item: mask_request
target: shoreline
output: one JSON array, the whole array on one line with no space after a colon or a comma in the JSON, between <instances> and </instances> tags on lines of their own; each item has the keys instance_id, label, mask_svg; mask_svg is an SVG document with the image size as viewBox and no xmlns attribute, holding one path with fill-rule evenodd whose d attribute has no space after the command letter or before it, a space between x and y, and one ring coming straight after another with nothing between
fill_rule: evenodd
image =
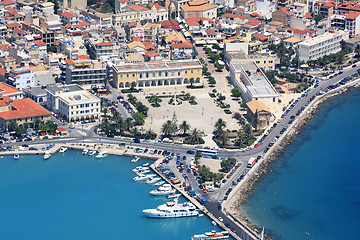
<instances>
[{"instance_id":1,"label":"shoreline","mask_svg":"<svg viewBox=\"0 0 360 240\"><path fill-rule=\"evenodd\" d=\"M358 79L334 90L330 93L323 95L316 99L308 106L308 110L298 117L297 121L291 126L288 129L268 153L264 155L264 158L260 160L258 164L253 167L245 177L242 182L242 184L238 184L237 188L233 192L226 203L226 208L231 217L235 219L260 236L261 228L247 218L245 213L240 208L253 193L252 193L263 174L267 173L269 165L274 161L276 161L283 153L286 147L293 142L293 138L297 136L305 125L306 125L314 118L316 113L320 110L322 104L334 96L340 95L360 87L360 79ZM269 235L265 234L264 239L272 239Z\"/></svg>"}]
</instances>

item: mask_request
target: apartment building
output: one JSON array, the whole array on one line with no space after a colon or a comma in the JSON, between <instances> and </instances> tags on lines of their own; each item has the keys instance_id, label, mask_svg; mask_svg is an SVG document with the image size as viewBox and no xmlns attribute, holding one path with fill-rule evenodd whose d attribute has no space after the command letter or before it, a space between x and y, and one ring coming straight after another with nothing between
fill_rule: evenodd
<instances>
[{"instance_id":1,"label":"apartment building","mask_svg":"<svg viewBox=\"0 0 360 240\"><path fill-rule=\"evenodd\" d=\"M89 47L89 54L90 58L94 59L98 59L103 56L111 56L113 53L114 44L111 42L105 42L95 41L91 39L88 41Z\"/></svg>"},{"instance_id":2,"label":"apartment building","mask_svg":"<svg viewBox=\"0 0 360 240\"><path fill-rule=\"evenodd\" d=\"M298 53L300 61L305 61L314 60L329 54L339 52L341 49L341 42L349 39L349 32L343 31L338 31L336 32L328 32L313 38L307 39L303 41L298 44Z\"/></svg>"},{"instance_id":3,"label":"apartment building","mask_svg":"<svg viewBox=\"0 0 360 240\"><path fill-rule=\"evenodd\" d=\"M209 18L215 20L217 17L217 7L213 5L207 3L206 1L202 0L195 0L191 2L188 2L185 4L181 6L181 14L180 14L183 19L193 17L198 17L203 18L201 17Z\"/></svg>"},{"instance_id":4,"label":"apartment building","mask_svg":"<svg viewBox=\"0 0 360 240\"><path fill-rule=\"evenodd\" d=\"M360 12L356 12L352 11L348 13L344 13L343 15L334 15L330 17L331 25L331 26L340 30L347 30L349 33L349 37L353 37L357 36L360 32Z\"/></svg>"},{"instance_id":5,"label":"apartment building","mask_svg":"<svg viewBox=\"0 0 360 240\"><path fill-rule=\"evenodd\" d=\"M260 68L266 70L275 70L275 57L270 55L271 54L264 54L246 55L244 51L240 49L241 50L235 51L230 52L225 50L224 59L227 65L230 65L230 62L235 61L240 63L245 62L254 62Z\"/></svg>"},{"instance_id":6,"label":"apartment building","mask_svg":"<svg viewBox=\"0 0 360 240\"><path fill-rule=\"evenodd\" d=\"M0 82L0 97L8 97L13 100L21 99L24 98L24 92L13 87L5 83Z\"/></svg>"},{"instance_id":7,"label":"apartment building","mask_svg":"<svg viewBox=\"0 0 360 240\"><path fill-rule=\"evenodd\" d=\"M49 109L65 119L69 122L73 122L86 120L93 119L98 119L100 116L100 110L101 108L100 99L89 92L83 89L78 85L74 84L66 85L57 85L48 85L46 89L47 93L47 106Z\"/></svg>"},{"instance_id":8,"label":"apartment building","mask_svg":"<svg viewBox=\"0 0 360 240\"><path fill-rule=\"evenodd\" d=\"M32 87L35 86L35 77L34 72L27 67L23 67L21 68L17 68L10 71L8 81L9 84L21 90L24 88Z\"/></svg>"},{"instance_id":9,"label":"apartment building","mask_svg":"<svg viewBox=\"0 0 360 240\"><path fill-rule=\"evenodd\" d=\"M116 88L126 88L130 87L132 82L135 82L138 87L148 87L159 86L174 85L189 84L192 80L196 83L200 83L202 80L202 66L198 59L192 60L166 61L157 62L137 63L118 65L113 65L113 83Z\"/></svg>"},{"instance_id":10,"label":"apartment building","mask_svg":"<svg viewBox=\"0 0 360 240\"><path fill-rule=\"evenodd\" d=\"M67 85L68 84L77 83L82 85L86 88L90 88L93 86L99 87L104 85L104 80L107 76L106 70L106 66L102 63L98 61L94 60L78 60L72 61L74 60L67 59L65 62L65 67L62 74Z\"/></svg>"},{"instance_id":11,"label":"apartment building","mask_svg":"<svg viewBox=\"0 0 360 240\"><path fill-rule=\"evenodd\" d=\"M268 106L273 105L278 103L279 96L275 89L260 68L253 62L247 62L232 61L230 64L230 78L235 87L239 88L242 93L242 99L247 102L258 100Z\"/></svg>"}]
</instances>

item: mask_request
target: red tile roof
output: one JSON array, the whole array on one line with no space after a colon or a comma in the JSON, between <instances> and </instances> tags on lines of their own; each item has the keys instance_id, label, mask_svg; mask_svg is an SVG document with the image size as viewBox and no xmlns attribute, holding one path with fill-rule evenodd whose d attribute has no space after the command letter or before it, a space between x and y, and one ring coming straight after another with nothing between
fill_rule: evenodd
<instances>
[{"instance_id":1,"label":"red tile roof","mask_svg":"<svg viewBox=\"0 0 360 240\"><path fill-rule=\"evenodd\" d=\"M78 54L77 59L88 60L90 59L88 55L79 55Z\"/></svg>"},{"instance_id":2,"label":"red tile roof","mask_svg":"<svg viewBox=\"0 0 360 240\"><path fill-rule=\"evenodd\" d=\"M9 23L8 25L7 23L7 28L14 28L21 27L20 23Z\"/></svg>"},{"instance_id":3,"label":"red tile roof","mask_svg":"<svg viewBox=\"0 0 360 240\"><path fill-rule=\"evenodd\" d=\"M69 12L65 12L60 15L63 16L67 18L71 18L75 15L73 13Z\"/></svg>"},{"instance_id":4,"label":"red tile roof","mask_svg":"<svg viewBox=\"0 0 360 240\"><path fill-rule=\"evenodd\" d=\"M111 42L105 42L103 43L98 43L95 45L100 46L113 46L113 43Z\"/></svg>"},{"instance_id":5,"label":"red tile roof","mask_svg":"<svg viewBox=\"0 0 360 240\"><path fill-rule=\"evenodd\" d=\"M313 18L313 14L309 12L305 14L305 18L309 18L312 19Z\"/></svg>"},{"instance_id":6,"label":"red tile roof","mask_svg":"<svg viewBox=\"0 0 360 240\"><path fill-rule=\"evenodd\" d=\"M27 33L25 31L18 28L16 28L12 31L14 32L21 35L24 33Z\"/></svg>"},{"instance_id":7,"label":"red tile roof","mask_svg":"<svg viewBox=\"0 0 360 240\"><path fill-rule=\"evenodd\" d=\"M87 26L92 25L90 23L86 21L81 21L83 22L78 23L83 26Z\"/></svg>"},{"instance_id":8,"label":"red tile roof","mask_svg":"<svg viewBox=\"0 0 360 240\"><path fill-rule=\"evenodd\" d=\"M168 29L178 29L176 30L180 29L178 21L174 19L170 20L168 20L162 21L160 22L161 26L162 27Z\"/></svg>"},{"instance_id":9,"label":"red tile roof","mask_svg":"<svg viewBox=\"0 0 360 240\"><path fill-rule=\"evenodd\" d=\"M159 56L159 54L157 52L153 51L148 51L144 53L146 54L145 55L148 57L152 57Z\"/></svg>"},{"instance_id":10,"label":"red tile roof","mask_svg":"<svg viewBox=\"0 0 360 240\"><path fill-rule=\"evenodd\" d=\"M144 46L145 46L145 50L150 50L151 49L155 50L155 46L150 42L143 42Z\"/></svg>"},{"instance_id":11,"label":"red tile roof","mask_svg":"<svg viewBox=\"0 0 360 240\"><path fill-rule=\"evenodd\" d=\"M258 24L262 22L260 20L252 19L247 22L254 24Z\"/></svg>"},{"instance_id":12,"label":"red tile roof","mask_svg":"<svg viewBox=\"0 0 360 240\"><path fill-rule=\"evenodd\" d=\"M243 20L247 18L248 17L236 15L231 13L224 13L226 14L222 15L222 17L234 18L238 18Z\"/></svg>"},{"instance_id":13,"label":"red tile roof","mask_svg":"<svg viewBox=\"0 0 360 240\"><path fill-rule=\"evenodd\" d=\"M282 7L284 8L281 8L281 12L282 10L286 15L290 15L290 13L289 13L287 8L286 7Z\"/></svg>"},{"instance_id":14,"label":"red tile roof","mask_svg":"<svg viewBox=\"0 0 360 240\"><path fill-rule=\"evenodd\" d=\"M152 9L153 7L153 6L158 10L162 8L164 8L164 7L158 4L154 3L153 3L149 5Z\"/></svg>"},{"instance_id":15,"label":"red tile roof","mask_svg":"<svg viewBox=\"0 0 360 240\"><path fill-rule=\"evenodd\" d=\"M74 60L68 59L67 59L66 58L65 63L70 65L75 63L72 61Z\"/></svg>"},{"instance_id":16,"label":"red tile roof","mask_svg":"<svg viewBox=\"0 0 360 240\"><path fill-rule=\"evenodd\" d=\"M47 44L41 40L36 40L32 42L39 46L46 46Z\"/></svg>"},{"instance_id":17,"label":"red tile roof","mask_svg":"<svg viewBox=\"0 0 360 240\"><path fill-rule=\"evenodd\" d=\"M356 19L360 14L359 12L356 12L353 11L349 12L346 16L347 19Z\"/></svg>"},{"instance_id":18,"label":"red tile roof","mask_svg":"<svg viewBox=\"0 0 360 240\"><path fill-rule=\"evenodd\" d=\"M268 39L265 35L258 33L256 33L252 35L252 37L260 39L262 41L264 41Z\"/></svg>"},{"instance_id":19,"label":"red tile roof","mask_svg":"<svg viewBox=\"0 0 360 240\"><path fill-rule=\"evenodd\" d=\"M21 118L25 118L41 116L46 116L51 114L49 111L39 105L29 98L23 98L25 99L14 100L12 103L13 108L16 110L12 110L4 112L0 112L0 118L7 120L17 119Z\"/></svg>"},{"instance_id":20,"label":"red tile roof","mask_svg":"<svg viewBox=\"0 0 360 240\"><path fill-rule=\"evenodd\" d=\"M213 30L210 29L206 31L207 35L216 35L216 32Z\"/></svg>"},{"instance_id":21,"label":"red tile roof","mask_svg":"<svg viewBox=\"0 0 360 240\"><path fill-rule=\"evenodd\" d=\"M0 75L4 77L5 77L6 73L6 70L4 68L0 68Z\"/></svg>"},{"instance_id":22,"label":"red tile roof","mask_svg":"<svg viewBox=\"0 0 360 240\"><path fill-rule=\"evenodd\" d=\"M10 4L15 4L15 1L9 0L3 0L5 1L1 1L0 4L3 6L12 5Z\"/></svg>"},{"instance_id":23,"label":"red tile roof","mask_svg":"<svg viewBox=\"0 0 360 240\"><path fill-rule=\"evenodd\" d=\"M132 6L127 6L130 8L138 12L142 12L149 11L151 10L147 8L140 5L130 5Z\"/></svg>"},{"instance_id":24,"label":"red tile roof","mask_svg":"<svg viewBox=\"0 0 360 240\"><path fill-rule=\"evenodd\" d=\"M0 82L0 94L3 96L7 96L5 95L16 93L21 91L17 89L16 88L4 83Z\"/></svg>"},{"instance_id":25,"label":"red tile roof","mask_svg":"<svg viewBox=\"0 0 360 240\"><path fill-rule=\"evenodd\" d=\"M187 42L183 42L181 43L173 43L172 45L173 49L178 48L191 48L193 47L191 43Z\"/></svg>"}]
</instances>

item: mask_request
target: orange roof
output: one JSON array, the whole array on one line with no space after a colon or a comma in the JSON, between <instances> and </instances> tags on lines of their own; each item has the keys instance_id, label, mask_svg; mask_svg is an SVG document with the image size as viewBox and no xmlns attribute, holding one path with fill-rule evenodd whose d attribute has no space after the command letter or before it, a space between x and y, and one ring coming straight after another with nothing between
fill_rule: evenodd
<instances>
[{"instance_id":1,"label":"orange roof","mask_svg":"<svg viewBox=\"0 0 360 240\"><path fill-rule=\"evenodd\" d=\"M313 17L312 13L309 12L305 14L305 17L308 18L312 19Z\"/></svg>"},{"instance_id":2,"label":"orange roof","mask_svg":"<svg viewBox=\"0 0 360 240\"><path fill-rule=\"evenodd\" d=\"M223 17L234 18L238 18L242 19L241 16L236 15L231 13L227 13L221 16Z\"/></svg>"},{"instance_id":3,"label":"orange roof","mask_svg":"<svg viewBox=\"0 0 360 240\"><path fill-rule=\"evenodd\" d=\"M14 15L19 12L21 11L11 8L6 8L7 12L12 15Z\"/></svg>"},{"instance_id":4,"label":"orange roof","mask_svg":"<svg viewBox=\"0 0 360 240\"><path fill-rule=\"evenodd\" d=\"M0 112L0 118L7 120L10 120L22 118L36 117L39 116L50 115L51 113L47 110L39 105L29 98L23 98L25 99L21 99L12 101L13 110L2 112Z\"/></svg>"},{"instance_id":5,"label":"orange roof","mask_svg":"<svg viewBox=\"0 0 360 240\"><path fill-rule=\"evenodd\" d=\"M67 18L71 18L75 15L73 13L69 12L65 12L60 15L63 16Z\"/></svg>"},{"instance_id":6,"label":"orange roof","mask_svg":"<svg viewBox=\"0 0 360 240\"><path fill-rule=\"evenodd\" d=\"M133 41L136 41L141 42L142 38L140 37L133 37Z\"/></svg>"},{"instance_id":7,"label":"orange roof","mask_svg":"<svg viewBox=\"0 0 360 240\"><path fill-rule=\"evenodd\" d=\"M202 0L195 0L193 1L188 3L181 6L182 10L185 11L205 11L211 9L216 8L216 6L208 4L206 1Z\"/></svg>"},{"instance_id":8,"label":"orange roof","mask_svg":"<svg viewBox=\"0 0 360 240\"><path fill-rule=\"evenodd\" d=\"M258 33L256 33L252 35L252 37L260 39L262 41L267 40L267 37L265 35Z\"/></svg>"},{"instance_id":9,"label":"orange roof","mask_svg":"<svg viewBox=\"0 0 360 240\"><path fill-rule=\"evenodd\" d=\"M8 25L7 23L7 28L12 28L21 27L20 23L9 23Z\"/></svg>"},{"instance_id":10,"label":"orange roof","mask_svg":"<svg viewBox=\"0 0 360 240\"><path fill-rule=\"evenodd\" d=\"M98 43L95 45L100 46L113 46L113 43L111 42L105 42L103 43Z\"/></svg>"},{"instance_id":11,"label":"orange roof","mask_svg":"<svg viewBox=\"0 0 360 240\"><path fill-rule=\"evenodd\" d=\"M153 6L158 10L162 8L164 8L164 7L158 4L154 3L153 3L149 5L152 9L153 7Z\"/></svg>"},{"instance_id":12,"label":"orange roof","mask_svg":"<svg viewBox=\"0 0 360 240\"><path fill-rule=\"evenodd\" d=\"M78 23L83 26L86 25L92 25L90 23L86 21L81 21L83 22Z\"/></svg>"},{"instance_id":13,"label":"orange roof","mask_svg":"<svg viewBox=\"0 0 360 240\"><path fill-rule=\"evenodd\" d=\"M1 1L0 4L3 6L14 4L15 4L15 1L9 0L3 0L5 1Z\"/></svg>"},{"instance_id":14,"label":"orange roof","mask_svg":"<svg viewBox=\"0 0 360 240\"><path fill-rule=\"evenodd\" d=\"M8 51L9 45L10 44L4 44L0 45L0 50L6 51L7 49Z\"/></svg>"},{"instance_id":15,"label":"orange roof","mask_svg":"<svg viewBox=\"0 0 360 240\"><path fill-rule=\"evenodd\" d=\"M172 46L174 48L191 48L193 47L191 43L187 42L184 42L180 43L173 43Z\"/></svg>"},{"instance_id":16,"label":"orange roof","mask_svg":"<svg viewBox=\"0 0 360 240\"><path fill-rule=\"evenodd\" d=\"M155 50L155 46L150 42L143 42L144 45L146 50L153 49Z\"/></svg>"},{"instance_id":17,"label":"orange roof","mask_svg":"<svg viewBox=\"0 0 360 240\"><path fill-rule=\"evenodd\" d=\"M19 34L20 35L27 32L25 32L25 31L18 28L16 28L12 31Z\"/></svg>"},{"instance_id":18,"label":"orange roof","mask_svg":"<svg viewBox=\"0 0 360 240\"><path fill-rule=\"evenodd\" d=\"M213 30L210 29L206 31L207 35L216 35L216 32Z\"/></svg>"},{"instance_id":19,"label":"orange roof","mask_svg":"<svg viewBox=\"0 0 360 240\"><path fill-rule=\"evenodd\" d=\"M153 57L158 56L160 55L156 52L154 51L148 51L144 53L146 54L145 55L149 57Z\"/></svg>"},{"instance_id":20,"label":"orange roof","mask_svg":"<svg viewBox=\"0 0 360 240\"><path fill-rule=\"evenodd\" d=\"M356 12L352 11L348 13L346 17L348 19L356 19L360 14L359 12Z\"/></svg>"},{"instance_id":21,"label":"orange roof","mask_svg":"<svg viewBox=\"0 0 360 240\"><path fill-rule=\"evenodd\" d=\"M36 40L32 42L39 46L46 46L47 44L41 40Z\"/></svg>"},{"instance_id":22,"label":"orange roof","mask_svg":"<svg viewBox=\"0 0 360 240\"><path fill-rule=\"evenodd\" d=\"M89 60L90 59L89 56L85 55L80 55L76 57L78 58L76 59Z\"/></svg>"},{"instance_id":23,"label":"orange roof","mask_svg":"<svg viewBox=\"0 0 360 240\"><path fill-rule=\"evenodd\" d=\"M130 8L138 12L150 11L151 10L147 8L140 5L130 5L132 6L127 6Z\"/></svg>"},{"instance_id":24,"label":"orange roof","mask_svg":"<svg viewBox=\"0 0 360 240\"><path fill-rule=\"evenodd\" d=\"M0 94L3 96L14 93L19 92L21 91L7 84L0 82Z\"/></svg>"},{"instance_id":25,"label":"orange roof","mask_svg":"<svg viewBox=\"0 0 360 240\"><path fill-rule=\"evenodd\" d=\"M289 13L287 8L286 7L282 7L284 8L281 8L281 12L282 10L286 15L290 15L290 13Z\"/></svg>"},{"instance_id":26,"label":"orange roof","mask_svg":"<svg viewBox=\"0 0 360 240\"><path fill-rule=\"evenodd\" d=\"M0 68L0 75L5 77L6 73L6 70L4 68Z\"/></svg>"},{"instance_id":27,"label":"orange roof","mask_svg":"<svg viewBox=\"0 0 360 240\"><path fill-rule=\"evenodd\" d=\"M66 58L65 63L70 65L75 63L72 61L74 60L68 59L67 59Z\"/></svg>"}]
</instances>

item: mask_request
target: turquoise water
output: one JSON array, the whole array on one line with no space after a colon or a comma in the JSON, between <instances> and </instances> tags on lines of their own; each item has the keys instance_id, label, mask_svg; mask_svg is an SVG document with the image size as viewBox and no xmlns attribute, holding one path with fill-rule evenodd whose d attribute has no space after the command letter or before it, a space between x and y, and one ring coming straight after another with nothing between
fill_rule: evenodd
<instances>
[{"instance_id":1,"label":"turquoise water","mask_svg":"<svg viewBox=\"0 0 360 240\"><path fill-rule=\"evenodd\" d=\"M294 139L293 143L285 149L285 153L270 166L271 173L264 175L246 204L242 208L250 219L260 227L264 226L266 232L271 234L276 239L290 239L294 240L313 239L348 239L353 240L360 239L360 149L359 145L360 139L359 121L360 117L360 91L356 90L348 94L332 98L325 104L321 108L314 119L305 127L300 135Z\"/></svg>"},{"instance_id":2,"label":"turquoise water","mask_svg":"<svg viewBox=\"0 0 360 240\"><path fill-rule=\"evenodd\" d=\"M74 239L78 240L121 239L152 239L156 240L183 239L190 239L191 235L205 232L213 229L211 222L206 216L198 217L171 219L152 219L144 217L141 210L148 208L154 208L166 202L166 198L150 196L149 191L156 188L145 183L141 184L131 180L136 175L130 170L149 161L141 160L135 164L130 162L130 158L110 155L101 162L89 156L83 156L79 151L68 151L63 155L57 154L52 156L48 161L44 161L42 156L21 156L17 162L11 156L0 159L0 239L13 240L41 240ZM182 197L179 202L186 201Z\"/></svg>"}]
</instances>

